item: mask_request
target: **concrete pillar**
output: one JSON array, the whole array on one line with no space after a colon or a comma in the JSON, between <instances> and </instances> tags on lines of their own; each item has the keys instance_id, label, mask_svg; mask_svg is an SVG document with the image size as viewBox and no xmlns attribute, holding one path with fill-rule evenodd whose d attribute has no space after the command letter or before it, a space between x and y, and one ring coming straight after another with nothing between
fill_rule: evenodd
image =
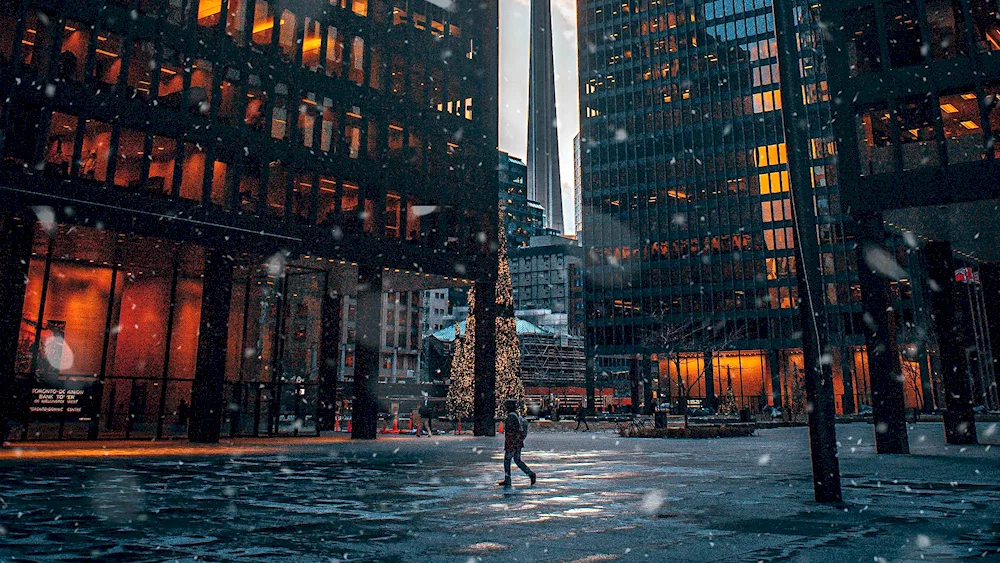
<instances>
[{"instance_id":1,"label":"concrete pillar","mask_svg":"<svg viewBox=\"0 0 1000 563\"><path fill-rule=\"evenodd\" d=\"M474 436L494 436L496 431L496 322L498 311L496 300L496 286L495 279L475 282L475 343L474 418ZM512 306L508 314L513 315Z\"/></svg>"},{"instance_id":2,"label":"concrete pillar","mask_svg":"<svg viewBox=\"0 0 1000 563\"><path fill-rule=\"evenodd\" d=\"M3 214L0 218L0 237L4 242L0 246L0 303L4 303L0 310L0 448L7 437L11 424L16 415L21 395L14 371L18 348L22 309L31 251L32 237L32 223L24 218Z\"/></svg>"},{"instance_id":3,"label":"concrete pillar","mask_svg":"<svg viewBox=\"0 0 1000 563\"><path fill-rule=\"evenodd\" d=\"M941 374L945 397L944 428L947 442L951 444L977 444L977 438L973 409L973 399L968 374L968 367L963 344L961 312L963 308L956 305L955 293L954 268L950 243L933 241L926 244L924 252L926 257L929 292L934 329L939 342Z\"/></svg>"},{"instance_id":4,"label":"concrete pillar","mask_svg":"<svg viewBox=\"0 0 1000 563\"><path fill-rule=\"evenodd\" d=\"M380 356L382 333L382 267L359 264L358 271L356 318L357 319L352 411L352 439L375 439L377 435L378 407L376 390L380 365Z\"/></svg>"},{"instance_id":5,"label":"concrete pillar","mask_svg":"<svg viewBox=\"0 0 1000 563\"><path fill-rule=\"evenodd\" d=\"M905 414L904 390L901 375L901 368L895 330L889 314L892 306L887 273L892 264L888 263L890 254L884 247L885 237L881 214L859 214L855 216L858 266L858 274L862 292L862 309L865 320L865 338L869 360L869 373L871 384L876 447L877 453L909 453Z\"/></svg>"},{"instance_id":6,"label":"concrete pillar","mask_svg":"<svg viewBox=\"0 0 1000 563\"><path fill-rule=\"evenodd\" d=\"M330 286L329 276L322 303L321 318L321 327L322 333L319 351L320 355L318 397L318 422L320 430L332 430L336 427L338 380L339 375L340 353L339 346L342 334L342 297Z\"/></svg>"},{"instance_id":7,"label":"concrete pillar","mask_svg":"<svg viewBox=\"0 0 1000 563\"><path fill-rule=\"evenodd\" d=\"M991 351L991 358L993 362L993 371L994 379L991 383L993 397L1000 397L1000 357L1000 263L991 263L980 267L980 280L982 288L986 319L986 326L989 336L988 341Z\"/></svg>"},{"instance_id":8,"label":"concrete pillar","mask_svg":"<svg viewBox=\"0 0 1000 563\"><path fill-rule=\"evenodd\" d=\"M228 338L228 326L233 278L233 264L224 251L217 249L206 249L195 377L192 388L189 428L189 441L203 443L217 443L220 436L222 416L225 405L223 396Z\"/></svg>"}]
</instances>

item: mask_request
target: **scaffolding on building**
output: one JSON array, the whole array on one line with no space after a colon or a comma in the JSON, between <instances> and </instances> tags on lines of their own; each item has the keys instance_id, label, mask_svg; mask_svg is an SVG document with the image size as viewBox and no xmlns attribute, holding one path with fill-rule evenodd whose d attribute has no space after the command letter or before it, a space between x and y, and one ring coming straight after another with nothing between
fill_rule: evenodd
<instances>
[{"instance_id":1,"label":"scaffolding on building","mask_svg":"<svg viewBox=\"0 0 1000 563\"><path fill-rule=\"evenodd\" d=\"M543 387L557 387L584 386L586 362L584 348L584 341L582 337L556 334L519 334L522 354L521 365L522 378L526 386Z\"/></svg>"}]
</instances>

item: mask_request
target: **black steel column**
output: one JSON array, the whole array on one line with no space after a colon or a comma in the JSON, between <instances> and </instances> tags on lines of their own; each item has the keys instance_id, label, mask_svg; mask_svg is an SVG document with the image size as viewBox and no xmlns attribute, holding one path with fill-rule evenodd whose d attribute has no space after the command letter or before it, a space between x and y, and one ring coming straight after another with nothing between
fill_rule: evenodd
<instances>
[{"instance_id":1,"label":"black steel column","mask_svg":"<svg viewBox=\"0 0 1000 563\"><path fill-rule=\"evenodd\" d=\"M377 435L378 407L376 391L380 364L380 354L382 334L382 267L359 263L358 273L356 317L357 321L355 355L352 410L352 439L375 439Z\"/></svg>"},{"instance_id":2,"label":"black steel column","mask_svg":"<svg viewBox=\"0 0 1000 563\"><path fill-rule=\"evenodd\" d=\"M854 392L853 374L854 362L853 353L850 347L845 346L841 350L840 356L841 362L843 393L842 403L844 414L853 414L857 411Z\"/></svg>"},{"instance_id":3,"label":"black steel column","mask_svg":"<svg viewBox=\"0 0 1000 563\"><path fill-rule=\"evenodd\" d=\"M233 277L233 263L224 251L217 249L206 249L195 378L192 389L189 428L189 440L193 442L216 443L220 436L223 409L225 405L223 397L228 338L228 326Z\"/></svg>"},{"instance_id":4,"label":"black steel column","mask_svg":"<svg viewBox=\"0 0 1000 563\"><path fill-rule=\"evenodd\" d=\"M631 413L638 414L639 399L639 379L640 375L639 360L638 356L629 359L629 379L630 389Z\"/></svg>"},{"instance_id":5,"label":"black steel column","mask_svg":"<svg viewBox=\"0 0 1000 563\"><path fill-rule=\"evenodd\" d=\"M963 341L961 312L963 308L956 305L955 294L954 267L950 243L933 241L926 244L925 251L931 309L934 329L939 343L940 365L946 408L943 416L946 440L950 444L976 444L977 438L973 409L973 401Z\"/></svg>"},{"instance_id":6,"label":"black steel column","mask_svg":"<svg viewBox=\"0 0 1000 563\"><path fill-rule=\"evenodd\" d=\"M985 308L986 324L989 334L989 342L993 364L994 381L992 383L994 397L1000 397L1000 263L991 263L980 267L980 281L982 285L983 299Z\"/></svg>"},{"instance_id":7,"label":"black steel column","mask_svg":"<svg viewBox=\"0 0 1000 563\"><path fill-rule=\"evenodd\" d=\"M587 356L585 367L585 382L587 406L592 412L596 412L595 391L595 359L592 354Z\"/></svg>"},{"instance_id":8,"label":"black steel column","mask_svg":"<svg viewBox=\"0 0 1000 563\"><path fill-rule=\"evenodd\" d=\"M651 415L655 412L655 407L653 397L653 379L651 371L654 364L649 357L644 356L641 361L642 376L644 385L643 392L643 399L645 407L644 414Z\"/></svg>"},{"instance_id":9,"label":"black steel column","mask_svg":"<svg viewBox=\"0 0 1000 563\"><path fill-rule=\"evenodd\" d=\"M842 498L835 423L836 410L831 363L821 361L821 356L830 353L828 342L828 318L825 309L813 193L811 186L808 121L803 98L804 92L801 78L794 4L791 0L776 0L773 4L782 99L782 115L790 181L790 191L795 233L795 253L799 303L798 307L802 322L802 340L805 387L808 409L809 434L815 501L820 502L840 502Z\"/></svg>"},{"instance_id":10,"label":"black steel column","mask_svg":"<svg viewBox=\"0 0 1000 563\"><path fill-rule=\"evenodd\" d=\"M890 316L892 305L887 269L900 266L887 262L893 258L884 247L885 235L881 214L855 214L859 282L862 290L862 308L865 320L865 335L869 366L876 448L877 453L909 453L906 425L904 391L900 358L893 322Z\"/></svg>"},{"instance_id":11,"label":"black steel column","mask_svg":"<svg viewBox=\"0 0 1000 563\"><path fill-rule=\"evenodd\" d=\"M916 326L917 346L916 357L919 361L919 373L921 385L921 411L925 413L932 413L936 402L934 394L932 380L928 364L928 357L929 323L926 299L922 280L924 269L921 259L921 253L912 251L908 252L908 267L910 274L909 278L914 310L914 322Z\"/></svg>"},{"instance_id":12,"label":"black steel column","mask_svg":"<svg viewBox=\"0 0 1000 563\"><path fill-rule=\"evenodd\" d=\"M496 287L495 278L488 281L475 283L475 347L474 406L474 436L494 436L496 432L496 322L498 311L496 300Z\"/></svg>"},{"instance_id":13,"label":"black steel column","mask_svg":"<svg viewBox=\"0 0 1000 563\"><path fill-rule=\"evenodd\" d=\"M704 376L705 399L704 406L707 408L715 408L716 404L714 370L714 356L712 351L706 351L703 357L704 367L703 372Z\"/></svg>"},{"instance_id":14,"label":"black steel column","mask_svg":"<svg viewBox=\"0 0 1000 563\"><path fill-rule=\"evenodd\" d=\"M779 408L783 406L782 399L782 388L778 350L772 349L767 352L767 360L771 384L771 391L772 405Z\"/></svg>"},{"instance_id":15,"label":"black steel column","mask_svg":"<svg viewBox=\"0 0 1000 563\"><path fill-rule=\"evenodd\" d=\"M317 416L319 430L334 430L336 425L337 407L337 394L339 373L341 329L342 323L342 298L330 284L328 274L324 297L322 301L320 355Z\"/></svg>"},{"instance_id":16,"label":"black steel column","mask_svg":"<svg viewBox=\"0 0 1000 563\"><path fill-rule=\"evenodd\" d=\"M15 366L18 349L21 320L32 240L32 222L20 217L3 214L0 218L0 239L4 240L0 247L0 303L4 303L0 310L0 448L8 436L11 422L15 419L21 398L20 387L16 379Z\"/></svg>"}]
</instances>

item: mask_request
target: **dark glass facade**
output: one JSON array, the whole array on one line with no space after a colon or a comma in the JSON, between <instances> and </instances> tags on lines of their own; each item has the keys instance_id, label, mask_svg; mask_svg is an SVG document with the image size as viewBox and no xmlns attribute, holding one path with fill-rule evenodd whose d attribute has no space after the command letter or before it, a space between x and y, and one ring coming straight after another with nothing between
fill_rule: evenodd
<instances>
[{"instance_id":1,"label":"dark glass facade","mask_svg":"<svg viewBox=\"0 0 1000 563\"><path fill-rule=\"evenodd\" d=\"M522 160L511 156L503 151L498 151L498 172L500 187L500 203L504 210L507 242L509 247L526 246L529 242L531 237L539 233L542 228L544 217L544 210L540 204L528 199L526 186L527 168Z\"/></svg>"},{"instance_id":2,"label":"dark glass facade","mask_svg":"<svg viewBox=\"0 0 1000 563\"><path fill-rule=\"evenodd\" d=\"M248 0L125 0L106 2L0 1L0 188L5 238L27 242L5 249L5 263L26 265L4 273L4 296L16 298L20 329L2 342L3 411L25 437L145 437L183 434L198 411L199 387L221 383L224 408L214 409L215 425L232 434L316 432L333 411L324 402L351 400L350 393L335 392L345 314L360 332L381 334L382 314L353 319L359 271L367 271L365 287L380 291L383 276L398 290L421 290L430 276L480 277L485 271L478 234L497 222L496 175L481 163L495 160L495 83L480 78L496 70L496 53L482 49L485 20L478 5L366 0L323 2ZM355 376L377 381L380 354L369 363L352 365ZM214 318L229 319L224 332L209 346Z\"/></svg>"},{"instance_id":3,"label":"dark glass facade","mask_svg":"<svg viewBox=\"0 0 1000 563\"><path fill-rule=\"evenodd\" d=\"M634 396L647 405L661 397L677 399L680 380L692 396L710 398L726 394L731 385L740 405L755 409L802 393L793 229L773 15L770 0L667 1L641 0L634 2L585 1L579 4L581 107L581 181L584 239L589 254L586 285L588 350L596 350L598 376L640 372L645 391ZM835 373L839 409L864 401L866 365L857 328L861 320L852 246L840 206L829 100L816 8L802 2L797 9L810 141L812 186L815 191L825 288L837 359ZM649 341L666 329L685 333L685 342L667 356ZM637 354L653 362L650 368L628 365Z\"/></svg>"},{"instance_id":4,"label":"dark glass facade","mask_svg":"<svg viewBox=\"0 0 1000 563\"><path fill-rule=\"evenodd\" d=\"M845 102L835 106L834 128L840 155L841 191L844 204L855 214L886 224L896 237L905 234L905 255L899 251L896 262L910 272L913 308L893 309L888 322L902 329L896 343L902 351L905 375L908 362L932 373L923 376L937 408L959 409L950 398L997 409L997 367L992 353L1000 344L995 335L1000 312L990 304L997 300L997 254L992 226L998 218L998 136L1000 132L1000 41L1000 7L992 0L910 0L833 2L825 7L831 33L827 64L833 88ZM945 311L954 312L957 335L927 314L943 298ZM950 373L965 375L966 383L948 382ZM942 281L941 271L953 272L953 280ZM949 347L965 350L952 357ZM878 236L864 243L883 244Z\"/></svg>"}]
</instances>

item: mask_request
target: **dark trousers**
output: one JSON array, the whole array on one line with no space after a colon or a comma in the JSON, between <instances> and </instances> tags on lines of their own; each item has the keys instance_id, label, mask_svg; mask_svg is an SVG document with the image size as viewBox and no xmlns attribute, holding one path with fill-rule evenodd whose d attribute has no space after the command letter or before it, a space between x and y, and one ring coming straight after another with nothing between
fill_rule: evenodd
<instances>
[{"instance_id":1,"label":"dark trousers","mask_svg":"<svg viewBox=\"0 0 1000 563\"><path fill-rule=\"evenodd\" d=\"M517 467L521 469L525 474L530 476L532 473L528 467L521 459L521 449L511 452L505 451L504 460L505 483L511 483L511 461L513 460Z\"/></svg>"},{"instance_id":2,"label":"dark trousers","mask_svg":"<svg viewBox=\"0 0 1000 563\"><path fill-rule=\"evenodd\" d=\"M579 430L581 422L585 427L585 430L589 430L589 425L586 420L586 419L582 417L577 419L577 425L575 429L575 430Z\"/></svg>"}]
</instances>

